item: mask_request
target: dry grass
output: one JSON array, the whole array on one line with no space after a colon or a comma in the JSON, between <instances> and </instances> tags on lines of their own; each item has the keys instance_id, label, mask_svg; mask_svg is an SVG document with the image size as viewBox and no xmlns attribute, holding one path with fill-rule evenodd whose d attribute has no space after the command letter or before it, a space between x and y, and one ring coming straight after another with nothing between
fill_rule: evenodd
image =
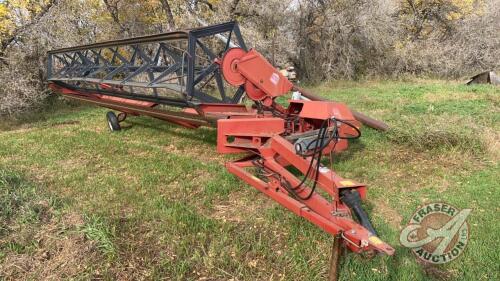
<instances>
[{"instance_id":1,"label":"dry grass","mask_svg":"<svg viewBox=\"0 0 500 281\"><path fill-rule=\"evenodd\" d=\"M100 258L99 252L94 242L87 239L80 233L76 231L81 225L75 223L75 221L66 221L67 217L63 217L60 222L50 221L38 228L32 230L37 232L30 239L36 240L36 251L17 254L12 252L6 255L0 267L0 270L6 280L28 280L32 279L43 280L60 280L82 276L82 273L92 269L94 265ZM20 238L18 233L16 233L9 238L16 240Z\"/></svg>"},{"instance_id":2,"label":"dry grass","mask_svg":"<svg viewBox=\"0 0 500 281\"><path fill-rule=\"evenodd\" d=\"M215 153L215 132L205 129L191 131L142 117L129 119L129 128L117 134L107 133L103 117L106 110L85 108L53 113L41 121L23 125L31 130L17 131L15 126L0 133L0 167L8 167L24 174L36 187L22 198L36 198L26 205L39 210L36 220L9 219L9 228L19 225L33 230L45 229L54 240L39 245L33 235L5 235L0 239L18 239L19 244L0 242L0 265L14 272L16 266L25 267L15 259L40 259L45 248L54 258L54 266L46 264L47 268L71 266L76 262L86 269L76 275L75 279L150 280L321 280L326 277L329 251L331 240L329 236L289 212L226 172L222 164L230 159ZM384 119L394 129L388 135L364 128L361 141L352 142L349 150L335 158L334 168L340 175L367 183L369 188L366 206L381 237L397 247L397 256L365 260L353 255L347 256L342 270L343 280L398 280L411 276L416 280L447 278L453 280L490 280L496 277L495 272L485 272L480 268L492 268L498 263L496 254L488 250L498 231L493 210L497 210L495 153L497 142L495 115L498 107L495 88L478 86L471 88L443 85L436 82L342 82L336 90L325 93L359 110ZM443 267L427 268L418 263L409 251L398 246L398 232L418 205L434 201L444 201L457 206L474 208L470 221L472 237L465 255L455 262ZM46 274L38 265L26 271L15 271L19 278ZM64 207L54 205L44 198L44 191L64 199ZM78 248L83 252L88 251L89 260L71 254ZM451 98L430 99L430 92ZM67 264L59 263L63 254L67 257ZM69 276L74 273L65 268L61 272ZM435 138L436 127L443 134ZM56 280L64 278L54 272Z\"/></svg>"}]
</instances>

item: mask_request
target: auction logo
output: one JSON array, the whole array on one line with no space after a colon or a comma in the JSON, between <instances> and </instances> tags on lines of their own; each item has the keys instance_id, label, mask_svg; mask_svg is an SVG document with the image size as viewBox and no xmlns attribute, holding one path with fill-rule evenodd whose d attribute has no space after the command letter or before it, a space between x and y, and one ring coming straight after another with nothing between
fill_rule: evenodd
<instances>
[{"instance_id":1,"label":"auction logo","mask_svg":"<svg viewBox=\"0 0 500 281\"><path fill-rule=\"evenodd\" d=\"M404 246L410 248L417 257L425 262L437 264L441 264L449 262L458 257L464 250L467 244L469 236L469 227L466 221L471 212L471 209L465 209L461 210L448 204L442 203L431 203L421 207L413 214L408 225L402 231L400 235L400 243Z\"/></svg>"}]
</instances>

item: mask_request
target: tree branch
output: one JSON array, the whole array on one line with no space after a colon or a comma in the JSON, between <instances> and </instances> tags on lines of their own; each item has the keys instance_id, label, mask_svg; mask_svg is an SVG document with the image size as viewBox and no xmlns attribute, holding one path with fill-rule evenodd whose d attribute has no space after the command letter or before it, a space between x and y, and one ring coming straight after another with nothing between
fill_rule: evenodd
<instances>
[{"instance_id":1,"label":"tree branch","mask_svg":"<svg viewBox=\"0 0 500 281\"><path fill-rule=\"evenodd\" d=\"M233 0L233 1L230 8L230 15L232 19L234 19L236 15L236 10L240 1L241 0Z\"/></svg>"},{"instance_id":2,"label":"tree branch","mask_svg":"<svg viewBox=\"0 0 500 281\"><path fill-rule=\"evenodd\" d=\"M112 4L109 0L103 0L103 1L105 4L107 9L111 16L113 20L118 26L120 29L120 31L126 33L128 36L130 31L129 28L128 28L122 24L119 18L119 16L118 1Z\"/></svg>"},{"instance_id":3,"label":"tree branch","mask_svg":"<svg viewBox=\"0 0 500 281\"><path fill-rule=\"evenodd\" d=\"M160 0L160 2L164 11L165 11L168 25L169 26L169 30L171 31L176 29L176 27L172 11L170 5L169 6L168 0Z\"/></svg>"},{"instance_id":4,"label":"tree branch","mask_svg":"<svg viewBox=\"0 0 500 281\"><path fill-rule=\"evenodd\" d=\"M39 22L49 11L53 6L58 4L59 0L51 0L48 4L44 6L40 12L34 16L32 20L28 23L15 29L10 37L6 38L3 40L1 40L0 52L0 56L4 55L6 50L13 42L17 41L20 36L31 27ZM3 60L1 61L6 64L7 64L7 62Z\"/></svg>"}]
</instances>

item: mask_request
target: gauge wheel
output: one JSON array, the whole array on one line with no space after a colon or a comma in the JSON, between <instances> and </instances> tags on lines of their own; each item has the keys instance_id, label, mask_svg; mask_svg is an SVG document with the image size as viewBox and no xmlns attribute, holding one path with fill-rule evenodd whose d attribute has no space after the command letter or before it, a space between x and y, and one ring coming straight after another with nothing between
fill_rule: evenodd
<instances>
[{"instance_id":1,"label":"gauge wheel","mask_svg":"<svg viewBox=\"0 0 500 281\"><path fill-rule=\"evenodd\" d=\"M107 120L109 129L113 132L120 131L121 129L118 119L115 113L111 111L108 111L106 115Z\"/></svg>"}]
</instances>

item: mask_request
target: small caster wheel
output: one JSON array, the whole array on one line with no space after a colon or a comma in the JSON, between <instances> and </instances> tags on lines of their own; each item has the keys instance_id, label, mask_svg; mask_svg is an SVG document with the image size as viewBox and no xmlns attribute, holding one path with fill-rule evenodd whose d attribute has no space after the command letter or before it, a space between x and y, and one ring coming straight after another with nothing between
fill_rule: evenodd
<instances>
[{"instance_id":1,"label":"small caster wheel","mask_svg":"<svg viewBox=\"0 0 500 281\"><path fill-rule=\"evenodd\" d=\"M107 112L106 116L109 128L112 132L119 131L121 130L121 126L120 125L117 117L114 112L110 111L108 112Z\"/></svg>"},{"instance_id":2,"label":"small caster wheel","mask_svg":"<svg viewBox=\"0 0 500 281\"><path fill-rule=\"evenodd\" d=\"M128 113L122 112L118 114L117 117L119 123L123 122L127 118L127 114Z\"/></svg>"}]
</instances>

